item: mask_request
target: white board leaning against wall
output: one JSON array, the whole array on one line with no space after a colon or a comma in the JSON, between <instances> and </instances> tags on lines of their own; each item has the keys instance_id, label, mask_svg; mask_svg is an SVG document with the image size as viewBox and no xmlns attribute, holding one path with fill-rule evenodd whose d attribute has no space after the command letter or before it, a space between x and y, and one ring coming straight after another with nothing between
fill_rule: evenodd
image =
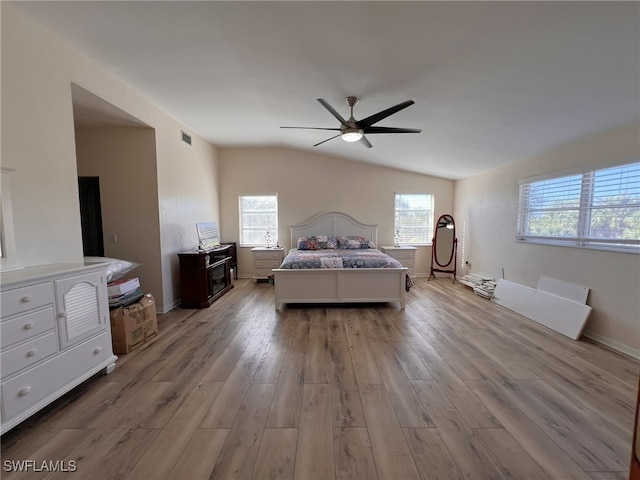
<instances>
[{"instance_id":1,"label":"white board leaning against wall","mask_svg":"<svg viewBox=\"0 0 640 480\"><path fill-rule=\"evenodd\" d=\"M575 340L580 337L592 308L586 304L589 288L581 285L549 277L540 276L536 289L502 279L498 282L492 301Z\"/></svg>"}]
</instances>

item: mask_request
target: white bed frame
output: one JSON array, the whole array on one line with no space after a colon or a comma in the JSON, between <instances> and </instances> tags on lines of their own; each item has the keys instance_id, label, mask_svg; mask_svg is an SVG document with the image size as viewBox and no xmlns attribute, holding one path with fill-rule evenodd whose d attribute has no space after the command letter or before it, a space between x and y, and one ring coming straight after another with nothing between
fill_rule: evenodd
<instances>
[{"instance_id":1,"label":"white bed frame","mask_svg":"<svg viewBox=\"0 0 640 480\"><path fill-rule=\"evenodd\" d=\"M334 269L273 269L275 292L275 307L278 311L282 303L351 303L400 302L401 309L405 309L405 294L407 267L400 268ZM316 216L306 223L291 226L291 246L295 249L298 237L318 235L337 236L364 236L378 245L378 225L363 224L343 212L325 212Z\"/></svg>"}]
</instances>

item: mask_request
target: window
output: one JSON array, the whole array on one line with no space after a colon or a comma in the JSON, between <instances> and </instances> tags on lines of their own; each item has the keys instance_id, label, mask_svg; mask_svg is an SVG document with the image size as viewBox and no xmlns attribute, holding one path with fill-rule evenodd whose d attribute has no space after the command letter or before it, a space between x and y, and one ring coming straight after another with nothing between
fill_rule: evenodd
<instances>
[{"instance_id":1,"label":"window","mask_svg":"<svg viewBox=\"0 0 640 480\"><path fill-rule=\"evenodd\" d=\"M239 197L240 231L240 246L252 247L259 246L276 246L278 241L277 236L278 229L277 214L277 195L273 194L266 194L262 195L242 195Z\"/></svg>"},{"instance_id":2,"label":"window","mask_svg":"<svg viewBox=\"0 0 640 480\"><path fill-rule=\"evenodd\" d=\"M520 241L637 252L640 252L640 162L618 166L591 170L565 176L544 179L535 181L525 180L520 183L520 191L517 238Z\"/></svg>"},{"instance_id":3,"label":"window","mask_svg":"<svg viewBox=\"0 0 640 480\"><path fill-rule=\"evenodd\" d=\"M425 245L431 243L433 235L433 195L420 193L395 193L395 209L394 232L399 238L399 244L412 245Z\"/></svg>"}]
</instances>

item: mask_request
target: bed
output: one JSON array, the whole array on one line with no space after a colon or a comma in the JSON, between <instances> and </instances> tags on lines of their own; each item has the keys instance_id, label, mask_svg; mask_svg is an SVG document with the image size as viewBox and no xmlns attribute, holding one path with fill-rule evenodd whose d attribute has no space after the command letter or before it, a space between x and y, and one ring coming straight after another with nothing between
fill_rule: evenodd
<instances>
[{"instance_id":1,"label":"bed","mask_svg":"<svg viewBox=\"0 0 640 480\"><path fill-rule=\"evenodd\" d=\"M278 311L283 303L354 303L399 302L401 309L405 309L405 295L407 287L411 284L407 273L408 269L392 258L375 249L361 249L367 259L355 260L350 256L342 257L339 252L342 248L322 248L316 252L322 260L313 259L312 250L305 250L302 260L293 267L285 268L292 254L300 253L298 247L298 238L305 238L326 236L332 239L341 237L353 242L355 237L367 239L374 245L378 244L378 225L363 224L345 213L339 212L325 212L316 216L304 224L291 225L291 249L280 268L272 270L275 294L275 307ZM374 255L381 255L379 264L369 260ZM358 247L348 249L350 254L356 253Z\"/></svg>"}]
</instances>

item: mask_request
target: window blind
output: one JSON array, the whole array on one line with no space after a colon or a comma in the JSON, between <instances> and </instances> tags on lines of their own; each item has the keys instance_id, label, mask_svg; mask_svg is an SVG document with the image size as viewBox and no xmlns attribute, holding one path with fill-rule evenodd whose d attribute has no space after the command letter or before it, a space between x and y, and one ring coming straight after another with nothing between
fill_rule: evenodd
<instances>
[{"instance_id":1,"label":"window blind","mask_svg":"<svg viewBox=\"0 0 640 480\"><path fill-rule=\"evenodd\" d=\"M240 195L239 200L240 246L263 246L267 244L267 235L272 246L277 244L278 216L277 195L271 194L269 195Z\"/></svg>"},{"instance_id":2,"label":"window blind","mask_svg":"<svg viewBox=\"0 0 640 480\"><path fill-rule=\"evenodd\" d=\"M399 243L408 245L427 244L431 242L433 235L433 195L420 193L395 193L395 212L394 229L399 238Z\"/></svg>"},{"instance_id":3,"label":"window blind","mask_svg":"<svg viewBox=\"0 0 640 480\"><path fill-rule=\"evenodd\" d=\"M587 171L570 175L536 181L522 181L520 187L517 238L522 241L544 241L550 243L565 243L574 246L585 246L616 249L638 250L640 243L640 162L619 166Z\"/></svg>"}]
</instances>

